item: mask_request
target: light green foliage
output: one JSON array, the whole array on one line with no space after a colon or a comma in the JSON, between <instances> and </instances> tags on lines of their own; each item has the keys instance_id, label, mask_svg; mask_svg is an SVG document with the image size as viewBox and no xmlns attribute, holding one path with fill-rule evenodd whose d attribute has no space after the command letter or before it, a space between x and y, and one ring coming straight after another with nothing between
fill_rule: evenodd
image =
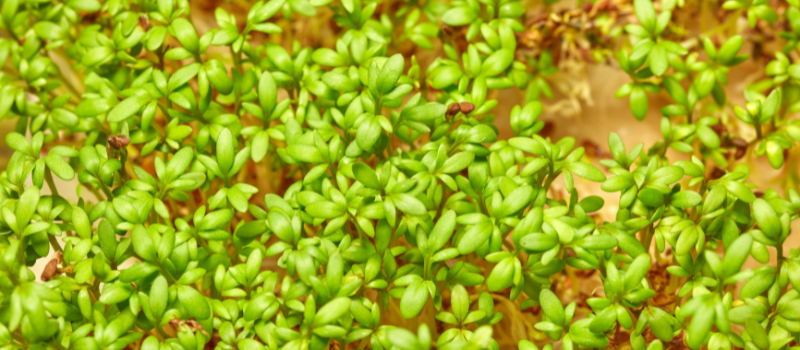
<instances>
[{"instance_id":1,"label":"light green foliage","mask_svg":"<svg viewBox=\"0 0 800 350\"><path fill-rule=\"evenodd\" d=\"M505 316L494 304L497 299L537 319L527 330L539 346L551 350L555 341L565 350L627 346L634 350L662 350L666 344L685 343L693 349L784 350L800 338L800 250L783 251L793 222L800 213L800 195L795 191L800 124L790 116L798 110L800 66L792 62L800 33L800 4L792 0L779 15L766 0L702 1L746 17L751 27L786 20L785 46L765 68L770 79L748 86L746 106L732 106L725 93L729 70L751 58L741 52L746 39L741 35L682 38L672 15L688 5L681 1L634 0L625 10L638 20L624 23L599 22L621 50L612 57L633 80L618 89L616 97L627 97L635 119L648 118L648 94L666 93L660 124L663 140L627 147L615 132L607 136L610 157L599 161L602 171L572 136L556 140L542 134L543 99L555 98L549 82L559 69L551 51L530 54L527 2L515 0L399 2L347 0L264 0L250 4L239 16L216 7L214 29L199 31L186 0L77 0L61 1L3 0L0 45L0 118L16 120L15 130L4 139L14 152L0 177L0 349L315 349L499 349L508 339L494 339ZM282 39L295 19L333 19L340 30L332 45L316 47ZM773 189L756 196L747 165L737 159L765 156L771 167L787 169L785 198ZM495 122L496 94L524 90L525 103L509 108L512 137L500 140ZM564 281L575 287L593 272L603 285L582 301L563 296ZM607 206L600 196L578 194L587 182L619 197L619 203ZM443 53L422 64L401 45ZM77 203L58 193L77 178ZM733 127L754 129L755 138L741 139ZM422 322L412 330L394 325L405 319ZM669 149L686 154L685 160L668 161ZM528 339L519 339L519 349L540 349ZM764 265L743 270L750 256ZM38 276L31 269L38 261L48 265ZM612 222L599 219L597 213L617 215ZM654 275L670 281L661 290Z\"/></svg>"}]
</instances>

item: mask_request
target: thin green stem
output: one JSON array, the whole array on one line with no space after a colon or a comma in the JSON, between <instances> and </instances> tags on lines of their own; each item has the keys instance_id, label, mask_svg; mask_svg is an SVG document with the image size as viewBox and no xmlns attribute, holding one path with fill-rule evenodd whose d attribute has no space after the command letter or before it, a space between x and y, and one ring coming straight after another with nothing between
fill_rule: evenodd
<instances>
[{"instance_id":1,"label":"thin green stem","mask_svg":"<svg viewBox=\"0 0 800 350\"><path fill-rule=\"evenodd\" d=\"M56 196L60 196L58 190L57 186L55 184L54 180L52 176L52 173L49 169L45 171L45 180L49 187L52 194Z\"/></svg>"},{"instance_id":2,"label":"thin green stem","mask_svg":"<svg viewBox=\"0 0 800 350\"><path fill-rule=\"evenodd\" d=\"M98 183L100 184L101 188L101 189L106 196L109 201L113 200L114 198L114 196L110 189L106 186L104 182L98 177Z\"/></svg>"},{"instance_id":3,"label":"thin green stem","mask_svg":"<svg viewBox=\"0 0 800 350\"><path fill-rule=\"evenodd\" d=\"M165 331L164 333L163 327L159 324L155 327L160 336L164 338L162 339L167 339L171 338Z\"/></svg>"},{"instance_id":4,"label":"thin green stem","mask_svg":"<svg viewBox=\"0 0 800 350\"><path fill-rule=\"evenodd\" d=\"M55 251L64 253L63 252L63 248L60 245L55 236L51 235L52 234L47 234L49 242L51 246Z\"/></svg>"}]
</instances>

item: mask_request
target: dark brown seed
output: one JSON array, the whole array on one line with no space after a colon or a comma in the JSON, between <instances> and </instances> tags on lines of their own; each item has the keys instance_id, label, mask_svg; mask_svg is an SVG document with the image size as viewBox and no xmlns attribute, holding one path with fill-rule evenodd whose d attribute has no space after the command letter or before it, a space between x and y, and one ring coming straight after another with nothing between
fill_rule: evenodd
<instances>
[{"instance_id":1,"label":"dark brown seed","mask_svg":"<svg viewBox=\"0 0 800 350\"><path fill-rule=\"evenodd\" d=\"M747 148L748 144L744 139L737 137L736 138L732 138L730 141L735 147L740 148Z\"/></svg>"},{"instance_id":2,"label":"dark brown seed","mask_svg":"<svg viewBox=\"0 0 800 350\"><path fill-rule=\"evenodd\" d=\"M122 136L115 136L111 135L107 140L109 145L113 148L117 150L127 147L130 142L130 140L128 136L120 135Z\"/></svg>"},{"instance_id":3,"label":"dark brown seed","mask_svg":"<svg viewBox=\"0 0 800 350\"><path fill-rule=\"evenodd\" d=\"M720 135L725 132L727 132L727 127L726 127L720 123L717 124L713 125L712 124L711 129L714 131L719 135Z\"/></svg>"},{"instance_id":4,"label":"dark brown seed","mask_svg":"<svg viewBox=\"0 0 800 350\"><path fill-rule=\"evenodd\" d=\"M473 104L469 102L461 102L459 106L462 113L467 114L471 113L475 108L474 104Z\"/></svg>"},{"instance_id":5,"label":"dark brown seed","mask_svg":"<svg viewBox=\"0 0 800 350\"><path fill-rule=\"evenodd\" d=\"M748 144L744 139L737 137L729 140L730 144L731 144L736 148L734 156L736 160L743 158L746 153L747 147L748 149Z\"/></svg>"},{"instance_id":6,"label":"dark brown seed","mask_svg":"<svg viewBox=\"0 0 800 350\"><path fill-rule=\"evenodd\" d=\"M746 153L746 148L736 148L735 157L735 159L739 160L739 159L743 158Z\"/></svg>"},{"instance_id":7,"label":"dark brown seed","mask_svg":"<svg viewBox=\"0 0 800 350\"><path fill-rule=\"evenodd\" d=\"M117 139L118 142L121 147L122 148L126 147L129 145L130 141L129 137L124 135L122 136L118 136Z\"/></svg>"},{"instance_id":8,"label":"dark brown seed","mask_svg":"<svg viewBox=\"0 0 800 350\"><path fill-rule=\"evenodd\" d=\"M40 277L43 282L46 282L52 279L56 276L58 268L57 267L58 263L58 259L53 258L55 259L51 259L45 267Z\"/></svg>"},{"instance_id":9,"label":"dark brown seed","mask_svg":"<svg viewBox=\"0 0 800 350\"><path fill-rule=\"evenodd\" d=\"M446 117L448 118L452 118L453 117L461 111L460 106L458 103L452 103L448 108L446 113Z\"/></svg>"},{"instance_id":10,"label":"dark brown seed","mask_svg":"<svg viewBox=\"0 0 800 350\"><path fill-rule=\"evenodd\" d=\"M711 178L712 179L718 179L725 175L725 171L718 167L717 167L712 171Z\"/></svg>"},{"instance_id":11,"label":"dark brown seed","mask_svg":"<svg viewBox=\"0 0 800 350\"><path fill-rule=\"evenodd\" d=\"M547 137L551 136L552 133L554 128L554 124L552 122L546 121L545 121L544 125L541 131L538 133L540 136Z\"/></svg>"},{"instance_id":12,"label":"dark brown seed","mask_svg":"<svg viewBox=\"0 0 800 350\"><path fill-rule=\"evenodd\" d=\"M142 28L145 32L149 30L149 22L146 16L142 15L139 18L139 23Z\"/></svg>"},{"instance_id":13,"label":"dark brown seed","mask_svg":"<svg viewBox=\"0 0 800 350\"><path fill-rule=\"evenodd\" d=\"M443 33L447 35L452 35L454 32L454 28L446 24L443 24L441 28L442 32Z\"/></svg>"}]
</instances>

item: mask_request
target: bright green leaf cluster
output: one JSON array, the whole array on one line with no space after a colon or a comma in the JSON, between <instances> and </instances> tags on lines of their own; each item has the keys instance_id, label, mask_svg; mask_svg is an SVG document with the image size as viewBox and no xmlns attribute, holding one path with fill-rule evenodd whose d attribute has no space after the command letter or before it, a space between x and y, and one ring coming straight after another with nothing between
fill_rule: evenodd
<instances>
[{"instance_id":1,"label":"bright green leaf cluster","mask_svg":"<svg viewBox=\"0 0 800 350\"><path fill-rule=\"evenodd\" d=\"M550 138L541 117L559 66L555 55L525 41L536 25L527 2L476 0L408 2L345 0L267 0L213 8L214 29L201 30L186 0L73 0L65 1L3 0L0 20L0 118L17 121L4 141L14 151L0 177L0 349L362 349L500 349L515 344L526 350L617 348L660 350L670 343L712 350L782 350L796 345L800 337L800 250L783 251L800 208L796 187L800 123L790 116L800 110L800 63L791 62L800 39L800 2L789 0L780 13L762 0L697 1L747 18L751 27L785 20L782 50L764 67L768 79L747 87L745 106L732 105L725 91L730 71L751 58L742 52L749 39L741 35L687 37L675 16L693 4L682 0L615 2L582 2L583 19L596 15L601 33L616 41L615 63L633 80L616 90L616 97L627 97L633 117L641 121L651 112L647 94L666 92L659 125L664 140L627 147L616 133L607 134L609 156L598 160L573 137ZM765 157L771 167L787 169L785 198L773 189L756 193L743 157ZM337 26L333 38L316 46L293 39L297 22L314 28L329 20ZM503 140L495 117L501 94L523 93L525 103L508 108L512 137ZM527 323L528 339L501 339L497 335L511 322ZM606 206L602 196L580 193L591 186L618 196L618 203ZM594 277L601 282L591 296L578 293L580 283ZM78 200L63 191L76 181ZM670 163L669 150L688 155ZM743 269L750 256L762 266ZM741 128L755 131L745 141Z\"/></svg>"}]
</instances>

